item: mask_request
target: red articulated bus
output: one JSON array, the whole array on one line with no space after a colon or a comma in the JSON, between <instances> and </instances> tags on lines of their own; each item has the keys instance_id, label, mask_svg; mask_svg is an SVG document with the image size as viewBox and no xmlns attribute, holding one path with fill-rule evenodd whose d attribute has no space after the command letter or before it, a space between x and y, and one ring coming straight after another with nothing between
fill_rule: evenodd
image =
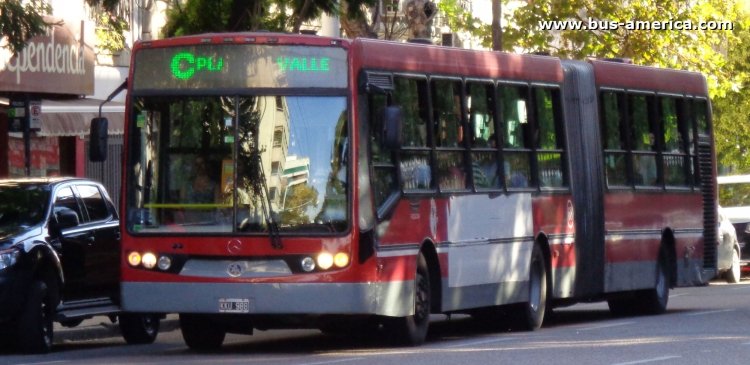
<instances>
[{"instance_id":1,"label":"red articulated bus","mask_svg":"<svg viewBox=\"0 0 750 365\"><path fill-rule=\"evenodd\" d=\"M706 79L697 73L646 67L611 61L567 61L547 56L511 54L365 39L352 40L272 33L204 34L138 43L134 48L128 84L122 211L122 305L130 312L180 313L181 330L189 348L212 349L221 346L226 333L252 333L254 328L313 327L332 332L352 330L384 332L404 345L424 342L431 313L468 313L503 326L532 330L541 326L547 309L583 301L606 300L615 313L659 313L666 310L670 287L703 284L715 275L717 233L715 167Z\"/></svg>"}]
</instances>

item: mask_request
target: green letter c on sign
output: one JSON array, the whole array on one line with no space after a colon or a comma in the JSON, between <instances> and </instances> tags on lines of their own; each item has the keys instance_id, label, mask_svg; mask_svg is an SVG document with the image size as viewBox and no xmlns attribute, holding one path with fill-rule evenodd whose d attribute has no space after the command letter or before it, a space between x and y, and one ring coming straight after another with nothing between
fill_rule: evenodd
<instances>
[{"instance_id":1,"label":"green letter c on sign","mask_svg":"<svg viewBox=\"0 0 750 365\"><path fill-rule=\"evenodd\" d=\"M192 77L195 73L195 57L191 53L185 52L180 52L172 57L171 63L170 67L173 75L178 79L182 80L186 80ZM188 65L183 70L183 62Z\"/></svg>"}]
</instances>

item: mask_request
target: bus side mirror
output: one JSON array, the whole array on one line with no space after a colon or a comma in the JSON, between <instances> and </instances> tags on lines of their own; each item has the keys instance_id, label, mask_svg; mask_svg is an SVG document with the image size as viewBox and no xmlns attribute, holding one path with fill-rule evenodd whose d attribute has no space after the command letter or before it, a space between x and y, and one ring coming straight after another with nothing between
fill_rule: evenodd
<instances>
[{"instance_id":1,"label":"bus side mirror","mask_svg":"<svg viewBox=\"0 0 750 365\"><path fill-rule=\"evenodd\" d=\"M390 149L397 149L401 147L402 143L402 124L403 114L401 106L386 106L383 112L383 123L384 127L383 134L384 145Z\"/></svg>"},{"instance_id":2,"label":"bus side mirror","mask_svg":"<svg viewBox=\"0 0 750 365\"><path fill-rule=\"evenodd\" d=\"M92 118L89 140L90 141L89 148L89 160L93 162L101 162L107 160L107 152L108 122L107 118L102 117Z\"/></svg>"}]
</instances>

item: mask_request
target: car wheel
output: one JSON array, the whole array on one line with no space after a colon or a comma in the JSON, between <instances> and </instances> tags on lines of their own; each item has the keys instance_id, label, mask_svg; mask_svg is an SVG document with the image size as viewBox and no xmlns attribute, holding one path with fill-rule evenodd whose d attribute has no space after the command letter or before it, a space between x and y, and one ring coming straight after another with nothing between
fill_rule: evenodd
<instances>
[{"instance_id":1,"label":"car wheel","mask_svg":"<svg viewBox=\"0 0 750 365\"><path fill-rule=\"evenodd\" d=\"M740 283L741 274L740 261L739 254L736 249L733 249L732 254L732 259L731 266L725 275L725 280L729 283Z\"/></svg>"},{"instance_id":2,"label":"car wheel","mask_svg":"<svg viewBox=\"0 0 750 365\"><path fill-rule=\"evenodd\" d=\"M128 344L149 344L154 342L158 334L160 325L160 319L158 315L152 314L128 313L123 313L119 315L119 326L123 337Z\"/></svg>"},{"instance_id":3,"label":"car wheel","mask_svg":"<svg viewBox=\"0 0 750 365\"><path fill-rule=\"evenodd\" d=\"M412 346L416 346L422 344L425 340L427 335L429 324L429 319L431 308L431 287L428 266L425 257L421 253L418 259L417 269L415 277L414 310L414 314L404 317L391 317L385 318L384 325L387 334L397 345Z\"/></svg>"},{"instance_id":4,"label":"car wheel","mask_svg":"<svg viewBox=\"0 0 750 365\"><path fill-rule=\"evenodd\" d=\"M219 349L222 345L226 334L224 330L211 321L210 316L195 314L180 314L179 318L181 330L185 343L190 349L200 351L210 351Z\"/></svg>"},{"instance_id":5,"label":"car wheel","mask_svg":"<svg viewBox=\"0 0 750 365\"><path fill-rule=\"evenodd\" d=\"M47 285L42 281L35 281L31 285L25 306L18 320L18 345L20 350L27 353L46 353L51 350L53 341L53 334L54 296L50 292Z\"/></svg>"}]
</instances>

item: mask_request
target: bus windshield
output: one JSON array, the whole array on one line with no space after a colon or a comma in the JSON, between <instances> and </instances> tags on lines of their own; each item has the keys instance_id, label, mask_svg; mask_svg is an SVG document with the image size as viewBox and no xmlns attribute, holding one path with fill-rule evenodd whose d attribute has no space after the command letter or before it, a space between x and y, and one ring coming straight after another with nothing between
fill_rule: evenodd
<instances>
[{"instance_id":1,"label":"bus windshield","mask_svg":"<svg viewBox=\"0 0 750 365\"><path fill-rule=\"evenodd\" d=\"M127 205L127 228L134 233L262 233L277 229L281 233L322 233L341 232L347 229L348 132L346 113L346 98L342 96L229 96L185 97L150 96L134 98L129 140Z\"/></svg>"}]
</instances>

